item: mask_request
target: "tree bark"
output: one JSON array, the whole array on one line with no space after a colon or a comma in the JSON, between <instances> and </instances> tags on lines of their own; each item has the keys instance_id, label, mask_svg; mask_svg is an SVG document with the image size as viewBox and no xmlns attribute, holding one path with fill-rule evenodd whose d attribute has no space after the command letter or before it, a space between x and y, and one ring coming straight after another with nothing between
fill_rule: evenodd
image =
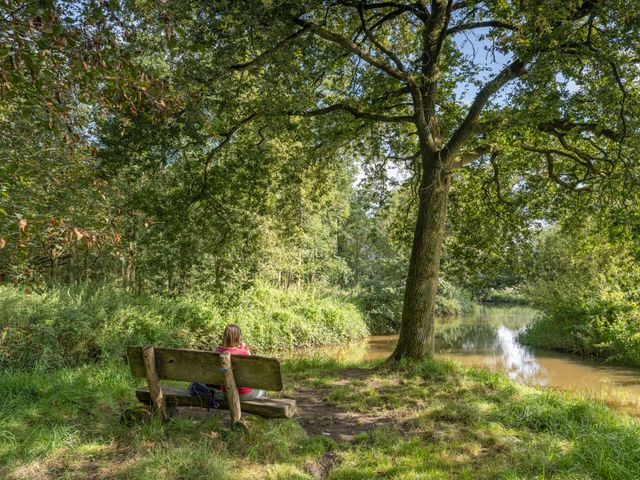
<instances>
[{"instance_id":1,"label":"tree bark","mask_svg":"<svg viewBox=\"0 0 640 480\"><path fill-rule=\"evenodd\" d=\"M401 358L422 359L434 354L434 319L439 270L450 183L450 175L447 168L441 163L440 152L435 152L423 158L423 175L420 187L418 212L414 235L412 250L406 282L401 326L399 340L391 359L396 361Z\"/></svg>"}]
</instances>

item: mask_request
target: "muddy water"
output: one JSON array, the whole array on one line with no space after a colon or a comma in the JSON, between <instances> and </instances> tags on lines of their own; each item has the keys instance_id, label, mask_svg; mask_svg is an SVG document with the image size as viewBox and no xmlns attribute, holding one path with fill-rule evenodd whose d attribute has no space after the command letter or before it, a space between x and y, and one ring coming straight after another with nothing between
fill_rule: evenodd
<instances>
[{"instance_id":1,"label":"muddy water","mask_svg":"<svg viewBox=\"0 0 640 480\"><path fill-rule=\"evenodd\" d=\"M572 356L547 351L530 349L519 344L516 339L518 333L532 321L535 312L529 309L512 307L508 308L484 307L460 318L438 319L436 327L436 357L456 360L466 365L504 372L515 381L528 385L538 385L557 389L578 391L606 401L612 405L640 417L640 370L636 369L604 365ZM331 346L306 351L304 356L325 357L356 361L377 359L388 357L394 349L397 339L396 335L384 336L373 336L365 341L345 346Z\"/></svg>"}]
</instances>

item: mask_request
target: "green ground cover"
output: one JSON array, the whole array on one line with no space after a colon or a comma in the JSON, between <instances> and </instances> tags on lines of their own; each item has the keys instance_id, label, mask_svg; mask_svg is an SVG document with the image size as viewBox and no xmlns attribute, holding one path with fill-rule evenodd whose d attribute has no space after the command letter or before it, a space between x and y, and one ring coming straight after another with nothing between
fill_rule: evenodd
<instances>
[{"instance_id":1,"label":"green ground cover","mask_svg":"<svg viewBox=\"0 0 640 480\"><path fill-rule=\"evenodd\" d=\"M148 343L170 347L209 348L219 344L224 327L231 322L242 326L244 340L257 352L288 350L297 347L346 342L369 335L369 331L363 316L353 304L338 294L309 292L300 290L284 290L258 285L231 297L216 295L172 298L154 295L136 295L108 287L99 288L90 285L80 288L56 288L25 294L24 288L0 287L0 367L25 369L37 367L48 369L77 366L89 362L120 359L129 345L142 345Z\"/></svg>"},{"instance_id":2,"label":"green ground cover","mask_svg":"<svg viewBox=\"0 0 640 480\"><path fill-rule=\"evenodd\" d=\"M462 368L455 364L432 361L390 369L379 364L344 365L329 361L291 360L283 364L289 396L297 389L331 387L323 401L328 407L352 414L377 415L377 427L356 435L352 441L337 441L325 435L307 435L299 419L273 420L249 417L249 432L228 428L225 417L204 413L197 416L182 411L165 425L157 420L124 422L121 413L135 404L133 389L139 382L131 377L124 363L114 361L47 372L4 371L0 377L0 477L12 479L33 478L73 478L308 479L318 475L318 465L325 465L324 475L332 479L413 479L486 478L631 479L640 477L640 425L636 420L614 411L597 401L515 385L501 375ZM346 367L360 371L356 379L339 382Z\"/></svg>"}]
</instances>

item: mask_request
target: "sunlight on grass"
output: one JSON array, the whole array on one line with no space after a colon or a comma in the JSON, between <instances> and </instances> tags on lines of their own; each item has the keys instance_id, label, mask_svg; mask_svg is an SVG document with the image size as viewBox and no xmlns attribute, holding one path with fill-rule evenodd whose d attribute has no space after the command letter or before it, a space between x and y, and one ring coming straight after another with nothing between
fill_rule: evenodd
<instances>
[{"instance_id":1,"label":"sunlight on grass","mask_svg":"<svg viewBox=\"0 0 640 480\"><path fill-rule=\"evenodd\" d=\"M224 417L209 414L192 417L181 414L164 424L157 420L124 424L119 413L135 403L133 388L137 383L122 364L112 363L51 372L5 372L0 378L0 389L8 394L0 407L0 477L5 478L38 478L43 477L84 478L90 475L113 478L241 478L310 479L325 455L331 455L330 479L343 479L554 478L576 479L581 478L631 479L640 477L640 429L638 422L594 400L514 385L503 376L489 372L466 369L449 362L404 363L393 369L380 364L346 364L341 362L290 360L283 365L290 386L325 389L328 403L347 412L389 415L393 422L356 436L353 442L338 442L322 435L308 436L297 419L273 420L248 416L249 431L230 429Z\"/></svg>"}]
</instances>

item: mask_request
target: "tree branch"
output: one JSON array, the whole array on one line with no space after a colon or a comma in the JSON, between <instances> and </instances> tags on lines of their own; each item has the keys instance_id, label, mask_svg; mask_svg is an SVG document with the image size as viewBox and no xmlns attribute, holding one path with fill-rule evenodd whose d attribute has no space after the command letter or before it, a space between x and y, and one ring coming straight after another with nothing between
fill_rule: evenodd
<instances>
[{"instance_id":1,"label":"tree branch","mask_svg":"<svg viewBox=\"0 0 640 480\"><path fill-rule=\"evenodd\" d=\"M473 29L490 27L506 29L516 31L517 27L511 24L504 22L496 20L491 20L489 21L485 21L462 24L447 29L446 35L451 35L459 32Z\"/></svg>"},{"instance_id":2,"label":"tree branch","mask_svg":"<svg viewBox=\"0 0 640 480\"><path fill-rule=\"evenodd\" d=\"M468 4L467 0L463 0L453 3L452 7L452 11L455 11L469 7L468 6Z\"/></svg>"},{"instance_id":3,"label":"tree branch","mask_svg":"<svg viewBox=\"0 0 640 480\"><path fill-rule=\"evenodd\" d=\"M248 62L240 64L231 65L228 69L235 71L243 71L261 63L279 50L299 37L300 37L309 31L309 27L303 27L279 42L271 49L267 50Z\"/></svg>"},{"instance_id":4,"label":"tree branch","mask_svg":"<svg viewBox=\"0 0 640 480\"><path fill-rule=\"evenodd\" d=\"M293 16L292 21L296 24L302 27L308 27L310 31L324 39L330 41L339 45L350 51L371 65L383 71L389 75L408 84L417 87L415 80L405 73L394 68L387 63L371 55L358 45L342 36L325 29L319 25L308 22L300 18Z\"/></svg>"},{"instance_id":5,"label":"tree branch","mask_svg":"<svg viewBox=\"0 0 640 480\"><path fill-rule=\"evenodd\" d=\"M242 119L242 120L231 128L228 132L221 134L223 140L210 151L205 160L202 193L208 188L208 171L210 164L216 153L222 149L231 139L236 132L244 125L255 119L260 114L254 113Z\"/></svg>"},{"instance_id":6,"label":"tree branch","mask_svg":"<svg viewBox=\"0 0 640 480\"><path fill-rule=\"evenodd\" d=\"M390 12L381 17L376 23L372 25L371 29L370 29L372 33L378 29L385 23L397 17L406 12L406 10L399 9Z\"/></svg>"},{"instance_id":7,"label":"tree branch","mask_svg":"<svg viewBox=\"0 0 640 480\"><path fill-rule=\"evenodd\" d=\"M499 154L499 151L493 151L490 157L489 161L493 170L493 181L495 185L497 199L504 204L512 206L514 205L512 202L504 198L502 194L502 190L500 181L499 176L499 168L498 164L496 160Z\"/></svg>"},{"instance_id":8,"label":"tree branch","mask_svg":"<svg viewBox=\"0 0 640 480\"><path fill-rule=\"evenodd\" d=\"M446 157L456 154L469 137L473 134L475 125L479 117L482 110L492 95L494 94L507 83L511 80L521 75L525 72L525 63L522 59L517 59L508 65L496 76L491 80L485 84L483 88L477 94L464 120L452 135L444 148Z\"/></svg>"},{"instance_id":9,"label":"tree branch","mask_svg":"<svg viewBox=\"0 0 640 480\"><path fill-rule=\"evenodd\" d=\"M555 173L554 160L552 154L548 152L544 154L546 158L547 166L547 171L549 178L557 184L570 191L577 192L589 190L588 186L579 187L579 181L574 184L569 183L563 180Z\"/></svg>"},{"instance_id":10,"label":"tree branch","mask_svg":"<svg viewBox=\"0 0 640 480\"><path fill-rule=\"evenodd\" d=\"M562 119L557 119L550 121L539 123L539 129L544 132L550 133L557 132L568 133L575 130L582 132L583 131L587 131L597 135L601 135L613 141L618 141L622 135L613 130L605 127L595 122L573 122Z\"/></svg>"},{"instance_id":11,"label":"tree branch","mask_svg":"<svg viewBox=\"0 0 640 480\"><path fill-rule=\"evenodd\" d=\"M489 153L496 154L499 152L497 145L493 144L486 145L482 145L471 151L463 153L455 157L458 160L452 164L451 169L452 170L460 168Z\"/></svg>"},{"instance_id":12,"label":"tree branch","mask_svg":"<svg viewBox=\"0 0 640 480\"><path fill-rule=\"evenodd\" d=\"M581 159L570 153L556 148L541 148L526 144L522 144L521 146L524 150L537 153L548 154L553 154L561 156L573 161L584 167L588 168L588 165L583 161Z\"/></svg>"},{"instance_id":13,"label":"tree branch","mask_svg":"<svg viewBox=\"0 0 640 480\"><path fill-rule=\"evenodd\" d=\"M355 117L373 121L392 123L400 123L404 122L409 123L414 123L414 116L390 116L369 112L364 112L355 107L342 103L338 103L333 105L315 110L299 112L291 111L287 113L290 115L296 115L308 117L320 116L337 111L344 111L349 113Z\"/></svg>"},{"instance_id":14,"label":"tree branch","mask_svg":"<svg viewBox=\"0 0 640 480\"><path fill-rule=\"evenodd\" d=\"M381 2L367 3L363 2L363 10L369 10L385 8L393 8L402 12L412 12L420 18L423 18L426 14L426 12L420 8L420 4L417 2L413 4L409 4L398 2ZM351 7L357 7L357 2L349 2L344 0L337 3L341 5Z\"/></svg>"},{"instance_id":15,"label":"tree branch","mask_svg":"<svg viewBox=\"0 0 640 480\"><path fill-rule=\"evenodd\" d=\"M575 160L572 156L563 151L551 148L547 149L535 147L527 144L524 144L520 147L527 151L543 154L546 160L547 168L547 172L550 179L560 186L571 191L577 191L577 192L589 190L589 187L585 186L579 186L580 182L579 180L572 184L562 179L555 171L555 162L553 156L554 154L566 157L570 159Z\"/></svg>"},{"instance_id":16,"label":"tree branch","mask_svg":"<svg viewBox=\"0 0 640 480\"><path fill-rule=\"evenodd\" d=\"M562 135L556 136L565 150L562 150L554 148L541 148L525 144L522 145L522 148L528 151L546 154L554 154L564 157L585 168L589 171L598 176L605 178L607 175L597 169L593 163L593 158L584 152L568 144Z\"/></svg>"},{"instance_id":17,"label":"tree branch","mask_svg":"<svg viewBox=\"0 0 640 480\"><path fill-rule=\"evenodd\" d=\"M397 89L390 91L378 96L373 99L375 101L381 101L396 97L409 94L410 92L409 88L407 87L402 87Z\"/></svg>"},{"instance_id":18,"label":"tree branch","mask_svg":"<svg viewBox=\"0 0 640 480\"><path fill-rule=\"evenodd\" d=\"M382 52L394 62L397 67L401 72L406 73L405 67L397 56L392 52L386 48L378 41L368 28L367 21L364 16L363 1L361 1L357 8L362 27L366 37Z\"/></svg>"}]
</instances>

